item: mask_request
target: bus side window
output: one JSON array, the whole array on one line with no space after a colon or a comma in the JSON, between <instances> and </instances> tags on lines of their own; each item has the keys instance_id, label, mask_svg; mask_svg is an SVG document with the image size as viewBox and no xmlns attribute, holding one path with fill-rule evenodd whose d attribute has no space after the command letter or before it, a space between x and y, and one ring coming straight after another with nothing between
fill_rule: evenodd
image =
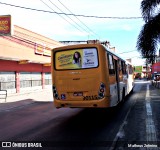
<instances>
[{"instance_id":1,"label":"bus side window","mask_svg":"<svg viewBox=\"0 0 160 150\"><path fill-rule=\"evenodd\" d=\"M119 61L119 71L123 70L122 69L122 64L120 59Z\"/></svg>"},{"instance_id":2,"label":"bus side window","mask_svg":"<svg viewBox=\"0 0 160 150\"><path fill-rule=\"evenodd\" d=\"M129 65L129 74L133 74L133 69L131 65Z\"/></svg>"},{"instance_id":3,"label":"bus side window","mask_svg":"<svg viewBox=\"0 0 160 150\"><path fill-rule=\"evenodd\" d=\"M115 70L113 60L113 56L109 54L108 55L108 60L109 70L109 74L115 74Z\"/></svg>"},{"instance_id":4,"label":"bus side window","mask_svg":"<svg viewBox=\"0 0 160 150\"><path fill-rule=\"evenodd\" d=\"M125 74L126 74L126 70L127 66L126 66L124 61L121 61L122 67L122 73Z\"/></svg>"}]
</instances>

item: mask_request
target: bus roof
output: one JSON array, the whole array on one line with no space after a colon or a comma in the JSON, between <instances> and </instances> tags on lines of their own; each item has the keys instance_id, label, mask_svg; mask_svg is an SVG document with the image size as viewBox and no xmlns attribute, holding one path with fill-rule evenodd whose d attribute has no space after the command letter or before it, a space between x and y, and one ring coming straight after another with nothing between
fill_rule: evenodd
<instances>
[{"instance_id":1,"label":"bus roof","mask_svg":"<svg viewBox=\"0 0 160 150\"><path fill-rule=\"evenodd\" d=\"M114 55L124 61L127 61L125 60L120 56L113 51L112 51L107 47L103 45L102 45L106 50L108 52Z\"/></svg>"},{"instance_id":2,"label":"bus roof","mask_svg":"<svg viewBox=\"0 0 160 150\"><path fill-rule=\"evenodd\" d=\"M105 50L113 55L126 62L129 63L129 62L125 60L120 56L113 51L112 51L107 47L101 44L97 43L93 44L83 44L69 45L64 46L55 48L54 47L53 51L62 50L70 49L79 48L92 47L96 46L94 47L99 46L105 47L104 48Z\"/></svg>"}]
</instances>

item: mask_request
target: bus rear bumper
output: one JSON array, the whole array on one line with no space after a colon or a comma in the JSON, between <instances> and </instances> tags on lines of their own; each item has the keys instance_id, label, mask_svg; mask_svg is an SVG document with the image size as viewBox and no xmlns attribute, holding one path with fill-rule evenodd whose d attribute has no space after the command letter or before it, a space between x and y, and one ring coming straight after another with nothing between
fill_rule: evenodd
<instances>
[{"instance_id":1,"label":"bus rear bumper","mask_svg":"<svg viewBox=\"0 0 160 150\"><path fill-rule=\"evenodd\" d=\"M56 108L61 108L65 107L74 108L105 108L110 107L110 103L109 100L104 98L105 99L98 100L94 100L90 101L92 100L88 101L90 100L86 101L66 101L58 100L54 100L54 104Z\"/></svg>"}]
</instances>

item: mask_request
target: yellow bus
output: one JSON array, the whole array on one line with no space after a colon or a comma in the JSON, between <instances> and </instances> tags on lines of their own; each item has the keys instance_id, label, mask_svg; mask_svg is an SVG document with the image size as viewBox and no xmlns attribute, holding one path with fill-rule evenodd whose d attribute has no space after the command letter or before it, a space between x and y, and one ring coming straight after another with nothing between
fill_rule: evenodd
<instances>
[{"instance_id":1,"label":"yellow bus","mask_svg":"<svg viewBox=\"0 0 160 150\"><path fill-rule=\"evenodd\" d=\"M89 107L104 108L116 106L119 102L123 100L125 96L129 94L133 88L134 78L133 72L133 68L131 64L120 57L103 45L99 44L77 44L79 45L74 45L59 47L52 50L51 65L52 63L52 80L54 103L56 108L69 107L73 108L82 107Z\"/></svg>"}]
</instances>

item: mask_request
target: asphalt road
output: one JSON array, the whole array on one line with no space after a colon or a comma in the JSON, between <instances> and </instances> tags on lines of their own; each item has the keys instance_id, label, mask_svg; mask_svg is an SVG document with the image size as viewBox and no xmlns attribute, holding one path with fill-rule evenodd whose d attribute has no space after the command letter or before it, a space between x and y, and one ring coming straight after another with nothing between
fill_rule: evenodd
<instances>
[{"instance_id":1,"label":"asphalt road","mask_svg":"<svg viewBox=\"0 0 160 150\"><path fill-rule=\"evenodd\" d=\"M145 147L153 148L160 145L159 141L160 137L160 91L149 85L149 82L136 82L133 93L128 96L123 103L120 104L117 108L111 109L85 109L79 108L69 109L71 108L56 109L52 102L37 102L27 105L23 107L19 107L12 109L6 111L0 112L0 139L1 143L5 141L12 142L14 149L22 149L21 146L26 146L25 143L37 143L38 146L42 146L42 148L33 148L35 149L72 150L78 149L81 150L87 150L91 149L96 150L131 149L141 149ZM20 148L15 147L18 145ZM2 148L5 149L11 149L9 148ZM20 145L16 144L20 142Z\"/></svg>"}]
</instances>

